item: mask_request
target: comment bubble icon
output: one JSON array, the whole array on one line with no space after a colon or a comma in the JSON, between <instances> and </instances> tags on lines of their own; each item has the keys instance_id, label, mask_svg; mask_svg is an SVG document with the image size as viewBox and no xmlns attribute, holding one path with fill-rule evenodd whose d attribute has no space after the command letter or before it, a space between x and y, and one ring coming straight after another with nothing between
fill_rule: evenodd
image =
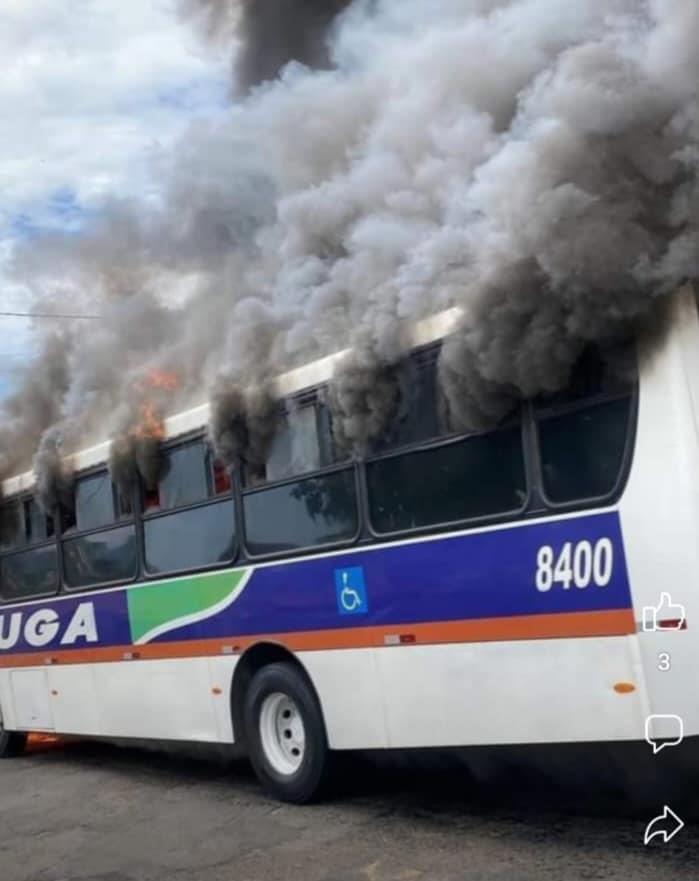
<instances>
[{"instance_id":1,"label":"comment bubble icon","mask_svg":"<svg viewBox=\"0 0 699 881\"><path fill-rule=\"evenodd\" d=\"M682 742L684 734L683 720L679 716L671 714L653 714L646 717L645 730L645 739L652 748L654 756L665 748L677 746Z\"/></svg>"}]
</instances>

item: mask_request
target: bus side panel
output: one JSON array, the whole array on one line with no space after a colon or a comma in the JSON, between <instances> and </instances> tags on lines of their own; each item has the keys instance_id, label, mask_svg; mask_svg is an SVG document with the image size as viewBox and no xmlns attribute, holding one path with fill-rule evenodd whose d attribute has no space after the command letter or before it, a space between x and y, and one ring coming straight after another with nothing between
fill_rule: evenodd
<instances>
[{"instance_id":1,"label":"bus side panel","mask_svg":"<svg viewBox=\"0 0 699 881\"><path fill-rule=\"evenodd\" d=\"M323 711L329 743L331 749L380 749L388 746L381 683L374 649L360 649L305 652L300 653L298 657L308 673L317 692Z\"/></svg>"},{"instance_id":2,"label":"bus side panel","mask_svg":"<svg viewBox=\"0 0 699 881\"><path fill-rule=\"evenodd\" d=\"M54 717L50 700L46 669L40 668L15 670L10 672L10 688L15 721L19 728L41 731L54 731Z\"/></svg>"},{"instance_id":3,"label":"bus side panel","mask_svg":"<svg viewBox=\"0 0 699 881\"><path fill-rule=\"evenodd\" d=\"M71 665L62 667L58 666L47 668L50 699L53 711L56 731L76 734L100 734L100 722L95 685L95 668L91 665Z\"/></svg>"},{"instance_id":4,"label":"bus side panel","mask_svg":"<svg viewBox=\"0 0 699 881\"><path fill-rule=\"evenodd\" d=\"M678 715L683 719L685 737L699 734L699 701L695 696L694 682L699 664L699 643L694 635L699 624L699 435L697 431L697 416L692 405L692 385L696 383L696 354L699 350L699 327L693 297L687 295L675 301L672 326L682 332L669 334L663 346L652 346L642 357L637 435L632 470L619 507L639 637L639 647L649 699L648 713ZM660 619L675 619L680 613L678 607L661 606L662 594L668 594L674 604L680 604L686 616L686 630L644 631L642 621L657 610Z\"/></svg>"},{"instance_id":5,"label":"bus side panel","mask_svg":"<svg viewBox=\"0 0 699 881\"><path fill-rule=\"evenodd\" d=\"M435 646L397 646L376 651L386 707L389 747L398 748L643 739L645 699L638 678L634 637L595 638L458 644ZM624 693L615 692L615 683L636 683L636 690Z\"/></svg>"},{"instance_id":6,"label":"bus side panel","mask_svg":"<svg viewBox=\"0 0 699 881\"><path fill-rule=\"evenodd\" d=\"M115 737L124 737L202 741L215 741L219 740L217 718L214 701L220 698L212 693L208 658L186 658L169 660L111 662L94 666L95 686L99 711L99 733Z\"/></svg>"}]
</instances>

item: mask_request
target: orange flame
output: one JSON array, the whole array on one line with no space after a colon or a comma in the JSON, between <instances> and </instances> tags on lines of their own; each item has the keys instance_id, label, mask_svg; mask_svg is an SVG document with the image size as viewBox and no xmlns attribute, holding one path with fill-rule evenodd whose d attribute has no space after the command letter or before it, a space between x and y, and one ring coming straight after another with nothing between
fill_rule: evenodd
<instances>
[{"instance_id":1,"label":"orange flame","mask_svg":"<svg viewBox=\"0 0 699 881\"><path fill-rule=\"evenodd\" d=\"M140 419L138 423L132 430L132 436L140 440L152 439L159 440L163 438L165 433L163 420L156 411L156 408L153 402L146 400L140 406Z\"/></svg>"},{"instance_id":2,"label":"orange flame","mask_svg":"<svg viewBox=\"0 0 699 881\"><path fill-rule=\"evenodd\" d=\"M179 387L180 383L179 377L176 373L163 370L153 369L148 372L147 382L150 387L160 389L167 391L174 391Z\"/></svg>"},{"instance_id":3,"label":"orange flame","mask_svg":"<svg viewBox=\"0 0 699 881\"><path fill-rule=\"evenodd\" d=\"M65 741L58 736L54 735L33 732L29 734L27 744L27 752L41 752L55 748L60 748L64 745Z\"/></svg>"},{"instance_id":4,"label":"orange flame","mask_svg":"<svg viewBox=\"0 0 699 881\"><path fill-rule=\"evenodd\" d=\"M179 376L174 372L153 368L148 371L145 377L136 383L136 389L145 399L139 406L139 421L132 429L130 433L132 437L141 440L149 439L156 440L162 440L165 434L163 420L159 413L159 409L150 396L153 391L172 393L180 386ZM162 398L161 394L155 396Z\"/></svg>"}]
</instances>

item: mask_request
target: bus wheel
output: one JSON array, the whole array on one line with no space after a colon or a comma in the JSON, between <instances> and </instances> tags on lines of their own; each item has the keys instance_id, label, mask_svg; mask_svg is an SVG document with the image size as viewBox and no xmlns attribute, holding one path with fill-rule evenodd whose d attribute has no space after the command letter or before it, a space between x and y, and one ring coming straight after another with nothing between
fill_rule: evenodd
<instances>
[{"instance_id":1,"label":"bus wheel","mask_svg":"<svg viewBox=\"0 0 699 881\"><path fill-rule=\"evenodd\" d=\"M6 731L4 727L2 713L0 709L0 758L9 758L21 755L24 750L27 740L27 734L23 732L16 732Z\"/></svg>"},{"instance_id":2,"label":"bus wheel","mask_svg":"<svg viewBox=\"0 0 699 881\"><path fill-rule=\"evenodd\" d=\"M281 800L299 804L307 803L319 795L328 776L330 759L324 722L318 700L304 675L291 663L274 663L261 668L254 676L245 695L244 715L249 757L258 778L266 790Z\"/></svg>"}]
</instances>

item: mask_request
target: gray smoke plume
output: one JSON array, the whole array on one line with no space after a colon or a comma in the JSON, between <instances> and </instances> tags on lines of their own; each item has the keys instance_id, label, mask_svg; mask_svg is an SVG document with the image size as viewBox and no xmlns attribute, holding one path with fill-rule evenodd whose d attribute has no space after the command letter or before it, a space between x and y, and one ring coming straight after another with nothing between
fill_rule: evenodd
<instances>
[{"instance_id":1,"label":"gray smoke plume","mask_svg":"<svg viewBox=\"0 0 699 881\"><path fill-rule=\"evenodd\" d=\"M266 386L256 386L245 389L226 378L220 378L211 396L211 412L210 435L217 457L226 465L235 465L239 458L254 471L264 465L269 447L279 421L279 408Z\"/></svg>"},{"instance_id":2,"label":"gray smoke plume","mask_svg":"<svg viewBox=\"0 0 699 881\"><path fill-rule=\"evenodd\" d=\"M37 477L35 492L39 504L46 513L52 514L59 505L71 507L72 501L72 492L73 476L71 466L65 456L65 451L63 447L63 435L58 426L53 426L42 435L37 452L34 458L33 467Z\"/></svg>"},{"instance_id":3,"label":"gray smoke plume","mask_svg":"<svg viewBox=\"0 0 699 881\"><path fill-rule=\"evenodd\" d=\"M70 333L54 332L45 337L38 365L29 365L20 379L19 390L3 403L0 426L0 479L18 472L30 461L40 442L44 432L60 418L61 402L70 385L70 373L68 363L68 353L73 340Z\"/></svg>"},{"instance_id":4,"label":"gray smoke plume","mask_svg":"<svg viewBox=\"0 0 699 881\"><path fill-rule=\"evenodd\" d=\"M444 346L438 368L451 424L460 430L479 429L503 418L517 399L562 388L578 355L589 344L627 337L682 281L699 279L699 4L694 0L423 0L355 0L336 19L321 16L310 56L288 39L283 55L276 54L269 4L202 4L228 22L248 84L273 74L283 56L328 65L328 70L289 65L282 75L232 105L228 122L195 124L160 169L158 202L104 205L100 221L81 235L40 237L15 253L15 275L51 307L80 305L104 318L50 339L0 420L0 475L15 472L46 438L59 437L63 452L111 436L126 436L138 421L141 398L131 392L154 371L176 372L180 385L159 402L165 413L214 398L212 435L227 462L243 453L251 461L262 461L274 420L264 393L275 373L352 345L366 369L344 368L331 391L339 440L356 449L385 429L397 412L390 367L403 355L401 327L453 305L462 308L462 324Z\"/></svg>"},{"instance_id":5,"label":"gray smoke plume","mask_svg":"<svg viewBox=\"0 0 699 881\"><path fill-rule=\"evenodd\" d=\"M296 61L315 69L330 66L328 39L330 29L337 16L349 5L350 0L185 0L183 7L189 14L202 17L208 34L224 39L234 35L242 42L234 63L234 81L238 89L244 92L261 83L274 79L289 62Z\"/></svg>"},{"instance_id":6,"label":"gray smoke plume","mask_svg":"<svg viewBox=\"0 0 699 881\"><path fill-rule=\"evenodd\" d=\"M6 544L10 547L16 540L20 526L18 505L10 505L8 506L0 506L0 549Z\"/></svg>"},{"instance_id":7,"label":"gray smoke plume","mask_svg":"<svg viewBox=\"0 0 699 881\"><path fill-rule=\"evenodd\" d=\"M336 371L326 395L332 418L333 433L336 449L343 456L363 456L370 450L371 442L383 436L387 431L398 410L401 392L397 376L389 366L378 365L362 357L361 353L353 352Z\"/></svg>"},{"instance_id":8,"label":"gray smoke plume","mask_svg":"<svg viewBox=\"0 0 699 881\"><path fill-rule=\"evenodd\" d=\"M133 432L118 435L111 443L108 464L109 470L112 480L119 490L123 498L130 498L132 490L140 476L146 489L151 491L156 489L162 472L163 458L161 452L160 438L156 436L139 435Z\"/></svg>"}]
</instances>

